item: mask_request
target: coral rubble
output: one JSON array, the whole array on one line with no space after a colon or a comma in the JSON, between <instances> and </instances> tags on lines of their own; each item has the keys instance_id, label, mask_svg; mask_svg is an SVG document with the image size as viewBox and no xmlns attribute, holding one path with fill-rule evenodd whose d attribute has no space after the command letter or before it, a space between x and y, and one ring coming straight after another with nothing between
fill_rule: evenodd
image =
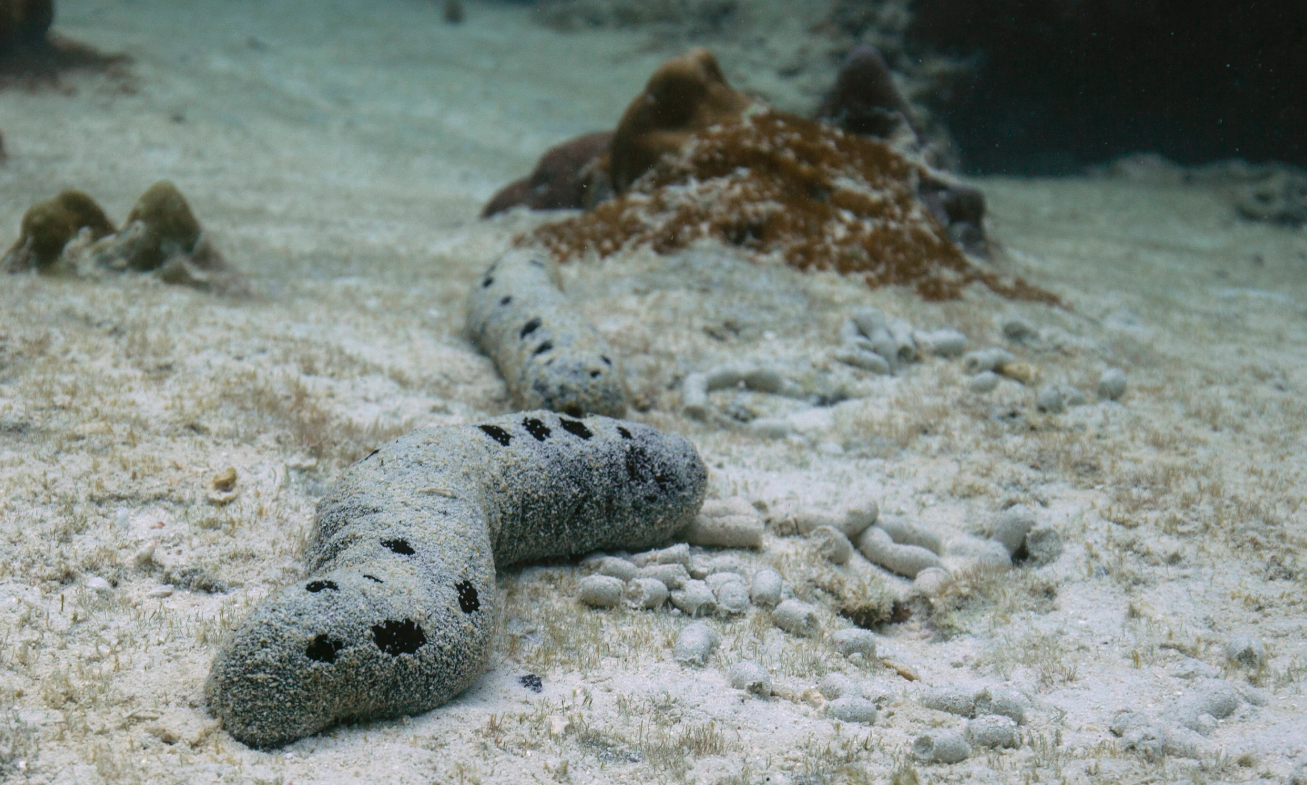
<instances>
[{"instance_id":1,"label":"coral rubble","mask_svg":"<svg viewBox=\"0 0 1307 785\"><path fill-rule=\"evenodd\" d=\"M0 0L0 57L16 49L45 43L54 15L53 0Z\"/></svg>"},{"instance_id":2,"label":"coral rubble","mask_svg":"<svg viewBox=\"0 0 1307 785\"><path fill-rule=\"evenodd\" d=\"M860 45L852 51L841 68L833 88L823 99L815 115L819 119L830 122L850 133L888 139L905 123L910 129L913 124L912 113L908 103L894 84L890 70L881 52L872 45Z\"/></svg>"},{"instance_id":3,"label":"coral rubble","mask_svg":"<svg viewBox=\"0 0 1307 785\"><path fill-rule=\"evenodd\" d=\"M71 189L62 192L52 199L34 203L23 216L19 238L0 263L0 269L13 272L31 269L43 270L52 266L59 258L65 246L85 229L93 241L117 231L101 208L91 197L80 191Z\"/></svg>"},{"instance_id":4,"label":"coral rubble","mask_svg":"<svg viewBox=\"0 0 1307 785\"><path fill-rule=\"evenodd\" d=\"M531 174L504 187L486 204L481 217L488 217L518 206L525 206L532 210L581 209L601 201L607 193L607 155L613 136L612 132L597 132L578 137L551 148L544 154Z\"/></svg>"},{"instance_id":5,"label":"coral rubble","mask_svg":"<svg viewBox=\"0 0 1307 785\"><path fill-rule=\"evenodd\" d=\"M86 45L50 33L55 14L53 0L0 0L0 88L15 84L33 88L58 85L60 73L77 70L102 71L122 82L127 80L126 66L131 59L123 55L102 53Z\"/></svg>"},{"instance_id":6,"label":"coral rubble","mask_svg":"<svg viewBox=\"0 0 1307 785\"><path fill-rule=\"evenodd\" d=\"M665 155L679 151L691 137L714 126L737 122L751 103L750 99L733 89L726 81L714 56L707 49L697 48L681 56L668 61L651 76L643 92L634 99L625 111L613 136L610 151L609 172L614 189L621 193Z\"/></svg>"},{"instance_id":7,"label":"coral rubble","mask_svg":"<svg viewBox=\"0 0 1307 785\"><path fill-rule=\"evenodd\" d=\"M184 197L171 182L162 181L151 186L136 202L123 228L118 231L94 199L77 190L66 190L53 199L34 204L23 217L20 237L0 262L0 269L12 273L34 270L45 272L60 270L89 278L108 272L136 271L153 273L165 282L227 293L243 292L244 279L226 263L201 228Z\"/></svg>"},{"instance_id":8,"label":"coral rubble","mask_svg":"<svg viewBox=\"0 0 1307 785\"><path fill-rule=\"evenodd\" d=\"M544 226L520 240L524 244L540 243L561 259L573 259L592 252L604 257L628 247L644 245L662 254L679 250L702 238L713 238L761 254L774 254L795 267L863 275L871 286L898 284L915 286L925 299L956 299L966 285L977 281L1006 297L1054 302L1057 298L1018 279L1007 281L968 259L917 195L924 177L933 177L925 166L897 153L885 142L852 135L819 122L762 108L733 123L715 126L687 139L680 151L659 160L651 171L631 184L627 192L587 213Z\"/></svg>"}]
</instances>

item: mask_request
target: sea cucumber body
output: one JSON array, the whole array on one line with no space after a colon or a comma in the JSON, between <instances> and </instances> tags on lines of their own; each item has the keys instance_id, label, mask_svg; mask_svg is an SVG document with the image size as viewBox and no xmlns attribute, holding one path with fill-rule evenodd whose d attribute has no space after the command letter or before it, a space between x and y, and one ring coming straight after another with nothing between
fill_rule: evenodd
<instances>
[{"instance_id":1,"label":"sea cucumber body","mask_svg":"<svg viewBox=\"0 0 1307 785\"><path fill-rule=\"evenodd\" d=\"M466 689L484 669L495 624L495 567L604 549L638 549L661 543L692 520L704 498L707 471L690 442L643 425L598 417L576 419L541 410L498 418L476 425L418 430L389 443L352 467L318 508L306 557L307 577L274 593L241 624L217 655L206 687L210 707L233 736L255 747L275 747L317 732L343 719L370 719L420 713L439 706Z\"/></svg>"},{"instance_id":2,"label":"sea cucumber body","mask_svg":"<svg viewBox=\"0 0 1307 785\"><path fill-rule=\"evenodd\" d=\"M615 353L561 291L555 263L533 253L520 250L510 252L490 266L473 287L468 300L468 331L481 350L494 361L518 409L544 408L579 416L588 413L619 417L626 411L626 394Z\"/></svg>"}]
</instances>

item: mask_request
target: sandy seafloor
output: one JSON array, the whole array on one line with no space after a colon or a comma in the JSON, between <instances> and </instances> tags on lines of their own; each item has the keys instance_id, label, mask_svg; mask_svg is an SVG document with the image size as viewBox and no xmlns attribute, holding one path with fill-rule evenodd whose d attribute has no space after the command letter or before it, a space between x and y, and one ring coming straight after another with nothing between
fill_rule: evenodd
<instances>
[{"instance_id":1,"label":"sandy seafloor","mask_svg":"<svg viewBox=\"0 0 1307 785\"><path fill-rule=\"evenodd\" d=\"M638 33L559 34L534 25L520 7L471 5L466 25L445 26L432 4L413 0L238 3L87 0L60 4L59 31L136 59L134 92L97 77L69 77L64 93L0 93L0 124L11 159L0 168L0 226L7 246L27 205L66 186L88 190L119 220L154 179L174 179L229 260L249 277L254 297L230 300L131 277L91 281L19 276L0 283L0 780L49 783L184 782L889 782L1029 782L1283 782L1307 753L1307 529L1302 514L1307 380L1307 234L1238 221L1220 190L1105 181L984 179L1002 264L1061 295L1069 309L1009 303L983 290L944 305L834 277L754 264L708 246L666 259L642 252L566 268L568 291L625 357L640 420L692 438L711 467L711 495L832 507L872 498L886 511L962 530L982 530L1006 504L1027 503L1063 534L1066 552L1050 566L1019 568L924 617L880 629L880 655L920 676L911 683L883 664L845 662L826 641L781 634L762 611L718 621L724 644L704 670L675 664L669 644L686 620L670 612L586 611L572 595L581 570L565 564L500 573L505 620L489 672L455 702L422 716L335 729L274 752L252 751L222 732L203 707L202 684L220 635L270 590L294 577L316 499L345 465L376 443L415 426L465 422L510 410L504 385L463 334L464 295L474 276L539 216L476 220L480 205L553 142L610 125L665 56ZM851 308L868 303L925 327L957 327L977 346L1003 343L995 319L1015 312L1040 329L1038 341L1010 348L1052 381L1078 385L1091 401L1056 417L1035 411L1033 389L1008 381L986 397L969 392L958 362L934 359L884 379L833 362L839 324ZM922 686L1003 684L1032 698L1022 746L948 766L908 764L911 739L933 726L962 727L962 718L921 708L913 697ZM845 400L823 407L747 393L714 393L716 409L790 418L797 435L763 440L719 417L702 424L680 417L674 383L686 373L737 360L765 363ZM1107 730L1117 709L1162 710L1205 673L1226 678L1245 696L1192 756L1145 761ZM813 581L831 572L799 540L770 537L748 563L781 565L801 595L820 603L825 632L847 625ZM811 689L828 671L846 671L883 696L880 720L868 727L829 720ZM779 694L766 702L729 688L725 669L743 657L768 666ZM1226 663L1225 641L1246 630L1265 641L1269 661L1258 673ZM1095 401L1094 382L1108 364L1127 370L1130 391L1120 403ZM229 465L239 470L238 501L218 508L206 499L210 477ZM857 574L903 592L908 583L860 563ZM153 541L156 569L134 568L132 555ZM540 695L517 683L528 672L544 678Z\"/></svg>"}]
</instances>

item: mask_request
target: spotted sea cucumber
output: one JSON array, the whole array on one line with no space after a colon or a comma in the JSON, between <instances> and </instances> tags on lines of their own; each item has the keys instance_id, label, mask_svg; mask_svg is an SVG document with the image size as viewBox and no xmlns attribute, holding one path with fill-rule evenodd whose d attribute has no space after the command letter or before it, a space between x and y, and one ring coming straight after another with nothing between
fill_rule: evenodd
<instances>
[{"instance_id":1,"label":"spotted sea cucumber","mask_svg":"<svg viewBox=\"0 0 1307 785\"><path fill-rule=\"evenodd\" d=\"M556 264L544 255L516 249L492 264L472 288L468 303L468 329L476 344L494 361L518 409L545 408L578 416L588 413L619 417L626 411L626 393L615 353L561 291Z\"/></svg>"},{"instance_id":2,"label":"spotted sea cucumber","mask_svg":"<svg viewBox=\"0 0 1307 785\"><path fill-rule=\"evenodd\" d=\"M382 718L426 712L466 690L485 668L496 617L495 568L513 564L604 549L639 549L663 542L692 521L706 494L706 468L690 442L644 425L601 417L576 418L535 410L493 419L479 424L417 430L387 444L353 466L318 506L306 554L307 577L276 592L255 609L225 642L213 664L206 690L209 706L233 736L254 747L276 747L318 732L341 720Z\"/></svg>"}]
</instances>

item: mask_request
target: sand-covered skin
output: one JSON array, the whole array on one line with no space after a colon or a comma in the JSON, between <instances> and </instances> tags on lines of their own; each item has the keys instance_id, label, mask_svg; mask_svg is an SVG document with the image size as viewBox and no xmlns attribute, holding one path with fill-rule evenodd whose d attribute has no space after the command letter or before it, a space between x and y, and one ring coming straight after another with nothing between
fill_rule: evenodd
<instances>
[{"instance_id":1,"label":"sand-covered skin","mask_svg":"<svg viewBox=\"0 0 1307 785\"><path fill-rule=\"evenodd\" d=\"M963 719L919 705L920 687L1006 685L1031 696L1020 747L978 754L957 765L912 764L924 782L1283 781L1306 752L1307 527L1301 516L1307 403L1307 236L1239 220L1221 192L1114 181L984 181L1003 267L1059 294L1072 309L1009 303L981 289L954 303L924 304L912 293L744 261L707 244L664 259L645 252L562 268L568 295L623 358L636 419L693 440L710 468L709 496L836 507L875 498L884 513L982 532L1005 504L1022 501L1062 532L1067 552L1051 565L960 583L927 613L879 630L878 655L894 666L845 660L826 635L799 639L775 629L765 609L710 621L723 641L702 670L675 663L671 647L687 620L664 611L588 610L575 601L582 568L562 563L500 573L502 619L488 672L451 704L415 718L335 729L271 753L251 751L221 731L203 706L203 682L222 634L275 588L296 579L315 504L347 463L411 427L472 422L511 410L504 383L463 334L467 290L490 262L543 216L474 219L485 200L558 140L611 125L664 56L642 35L549 33L510 5L468 3L466 23L448 27L430 3L269 3L258 18L173 2L62 4L59 31L135 59L139 93L122 95L111 83L75 76L76 94L0 92L0 123L9 157L0 174L0 246L11 242L26 206L70 186L90 192L119 220L149 183L175 181L227 260L251 278L251 299L224 299L129 276L94 282L21 276L0 281L0 780L24 782L527 782L882 782L909 763L913 739L935 725L962 730ZM1039 367L1042 380L1079 387L1091 403L1054 416L1036 411L1035 388L1005 380L988 396L970 392L959 361L931 360L879 378L835 362L841 322L862 304L927 328L952 327ZM1118 708L1156 711L1189 693L1205 672L1225 678L1247 698L1209 734L1200 757L1148 762L1108 730ZM850 624L834 612L843 593L907 588L856 556L846 569L823 564L802 539L768 536L744 563L779 567L828 633ZM750 392L715 391L704 423L680 417L677 380L731 362L775 365L830 406ZM815 686L834 670L867 682L883 696L875 726L833 722ZM1266 643L1268 662L1260 672L1226 664L1225 642L1247 630ZM766 701L730 687L729 668L743 659L767 668L774 694ZM1125 369L1130 387L1120 403L1096 403L1093 386L1107 365ZM1007 343L994 319L1018 313L1041 332L1038 342ZM759 439L740 420L787 417L796 437ZM229 465L237 470L234 501L211 484ZM519 679L539 675L539 694Z\"/></svg>"}]
</instances>

